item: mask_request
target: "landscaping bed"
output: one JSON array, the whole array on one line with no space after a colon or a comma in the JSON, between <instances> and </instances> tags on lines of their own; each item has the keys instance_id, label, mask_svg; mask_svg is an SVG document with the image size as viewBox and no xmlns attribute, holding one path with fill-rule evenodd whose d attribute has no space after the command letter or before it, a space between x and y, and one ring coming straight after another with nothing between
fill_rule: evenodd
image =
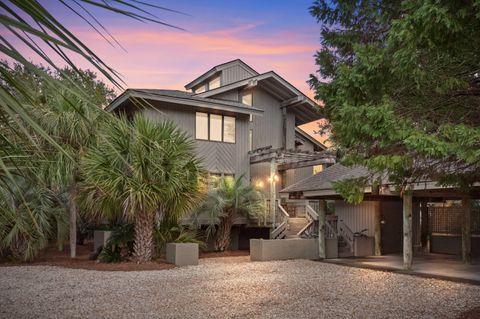
<instances>
[{"instance_id":1,"label":"landscaping bed","mask_svg":"<svg viewBox=\"0 0 480 319\"><path fill-rule=\"evenodd\" d=\"M93 242L85 245L77 245L76 252L78 253L76 258L70 258L70 251L67 246L63 251L58 251L57 247L50 247L40 252L33 262L7 261L1 261L0 266L30 266L35 265L50 266L54 266L77 269L81 269L105 271L130 271L153 270L160 270L172 268L176 266L167 263L162 259L155 260L147 263L126 262L114 263L103 263L97 260L89 260L90 253L93 251Z\"/></svg>"},{"instance_id":2,"label":"landscaping bed","mask_svg":"<svg viewBox=\"0 0 480 319\"><path fill-rule=\"evenodd\" d=\"M165 259L161 258L147 263L126 262L114 263L104 263L97 260L89 260L90 253L93 251L93 243L89 243L84 245L77 245L77 257L72 260L68 246L62 251L58 251L57 247L50 247L41 251L34 261L30 262L12 261L0 261L0 267L4 266L30 266L35 265L54 266L77 269L81 269L105 271L133 271L170 269L176 266L166 263ZM223 252L200 252L199 258L231 257L244 256L249 256L249 250L228 250Z\"/></svg>"}]
</instances>

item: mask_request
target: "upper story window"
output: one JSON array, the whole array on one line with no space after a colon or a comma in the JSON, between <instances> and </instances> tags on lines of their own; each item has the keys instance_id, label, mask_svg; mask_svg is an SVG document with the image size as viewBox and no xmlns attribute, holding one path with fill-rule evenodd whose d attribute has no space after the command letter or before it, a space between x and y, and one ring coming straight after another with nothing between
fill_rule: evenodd
<instances>
[{"instance_id":1,"label":"upper story window","mask_svg":"<svg viewBox=\"0 0 480 319\"><path fill-rule=\"evenodd\" d=\"M235 143L236 133L236 121L235 117L219 115L217 114L211 114L200 112L196 112L196 129L195 135L197 139L214 141L230 143Z\"/></svg>"},{"instance_id":2,"label":"upper story window","mask_svg":"<svg viewBox=\"0 0 480 319\"><path fill-rule=\"evenodd\" d=\"M208 134L208 129L209 125L208 124L209 120L208 115L207 113L203 113L197 112L196 115L196 139L201 139L208 140L209 135Z\"/></svg>"},{"instance_id":3,"label":"upper story window","mask_svg":"<svg viewBox=\"0 0 480 319\"><path fill-rule=\"evenodd\" d=\"M208 89L210 90L215 89L221 86L221 81L220 76L218 76L216 77L211 80L210 80L209 84L209 88Z\"/></svg>"},{"instance_id":4,"label":"upper story window","mask_svg":"<svg viewBox=\"0 0 480 319\"><path fill-rule=\"evenodd\" d=\"M323 165L317 165L313 166L313 175L314 175L323 171Z\"/></svg>"},{"instance_id":5,"label":"upper story window","mask_svg":"<svg viewBox=\"0 0 480 319\"><path fill-rule=\"evenodd\" d=\"M209 139L213 141L222 141L222 115L210 114L210 122Z\"/></svg>"},{"instance_id":6,"label":"upper story window","mask_svg":"<svg viewBox=\"0 0 480 319\"><path fill-rule=\"evenodd\" d=\"M206 85L204 84L200 86L196 88L195 87L194 93L198 94L201 93L205 92L206 90Z\"/></svg>"},{"instance_id":7,"label":"upper story window","mask_svg":"<svg viewBox=\"0 0 480 319\"><path fill-rule=\"evenodd\" d=\"M252 106L253 99L252 97L252 93L248 93L243 95L242 96L242 104L246 104L247 105ZM251 114L250 116L250 121L254 120L253 119L253 117Z\"/></svg>"},{"instance_id":8,"label":"upper story window","mask_svg":"<svg viewBox=\"0 0 480 319\"><path fill-rule=\"evenodd\" d=\"M247 93L242 96L242 103L247 105L252 106L252 93Z\"/></svg>"}]
</instances>

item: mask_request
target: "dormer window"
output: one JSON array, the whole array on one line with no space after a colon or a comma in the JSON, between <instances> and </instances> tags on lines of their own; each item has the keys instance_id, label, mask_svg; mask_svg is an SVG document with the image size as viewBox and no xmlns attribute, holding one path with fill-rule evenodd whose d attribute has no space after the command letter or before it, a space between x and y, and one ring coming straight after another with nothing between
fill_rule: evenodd
<instances>
[{"instance_id":1,"label":"dormer window","mask_svg":"<svg viewBox=\"0 0 480 319\"><path fill-rule=\"evenodd\" d=\"M198 94L201 93L205 92L206 90L206 85L204 84L202 85L201 85L198 87L194 89L194 93Z\"/></svg>"},{"instance_id":2,"label":"dormer window","mask_svg":"<svg viewBox=\"0 0 480 319\"><path fill-rule=\"evenodd\" d=\"M220 76L217 76L210 80L208 89L210 90L218 88L221 86L221 81Z\"/></svg>"}]
</instances>

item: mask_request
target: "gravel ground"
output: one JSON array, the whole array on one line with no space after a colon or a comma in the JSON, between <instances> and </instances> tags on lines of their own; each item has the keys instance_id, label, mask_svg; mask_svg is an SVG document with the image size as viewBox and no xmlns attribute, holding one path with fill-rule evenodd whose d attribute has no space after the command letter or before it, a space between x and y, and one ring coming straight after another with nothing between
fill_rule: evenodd
<instances>
[{"instance_id":1,"label":"gravel ground","mask_svg":"<svg viewBox=\"0 0 480 319\"><path fill-rule=\"evenodd\" d=\"M0 318L143 318L147 317L168 318L454 318L463 312L480 304L480 286L476 286L365 269L361 269L303 260L248 263L248 257L204 258L199 266L156 271L126 272L111 272L61 268L48 266L0 267Z\"/></svg>"}]
</instances>

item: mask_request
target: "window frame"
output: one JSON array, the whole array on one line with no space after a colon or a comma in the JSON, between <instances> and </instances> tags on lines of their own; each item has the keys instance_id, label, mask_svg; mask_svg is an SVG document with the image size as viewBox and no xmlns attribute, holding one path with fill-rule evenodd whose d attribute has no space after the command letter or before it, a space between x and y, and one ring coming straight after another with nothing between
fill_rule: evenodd
<instances>
[{"instance_id":1,"label":"window frame","mask_svg":"<svg viewBox=\"0 0 480 319\"><path fill-rule=\"evenodd\" d=\"M210 137L209 126L209 113L204 112L200 112L196 111L195 114L195 128L194 126L195 132L195 139L197 140L208 141ZM197 137L197 131L198 127L197 122L197 114L205 114L207 115L206 120L207 118L207 136L205 140L205 138L201 138Z\"/></svg>"},{"instance_id":2,"label":"window frame","mask_svg":"<svg viewBox=\"0 0 480 319\"><path fill-rule=\"evenodd\" d=\"M206 141L210 142L219 143L236 144L236 140L237 134L236 135L237 123L237 117L235 116L221 114L215 113L211 113L199 111L195 111L195 121L194 130L195 140ZM207 114L207 139L197 138L197 126L196 115L197 113L206 114ZM221 116L221 140L211 140L211 136L210 132L211 126L211 115ZM234 120L234 124L235 128L234 133L234 142L225 141L224 131L225 127L224 125L225 119L225 117L233 118Z\"/></svg>"}]
</instances>

